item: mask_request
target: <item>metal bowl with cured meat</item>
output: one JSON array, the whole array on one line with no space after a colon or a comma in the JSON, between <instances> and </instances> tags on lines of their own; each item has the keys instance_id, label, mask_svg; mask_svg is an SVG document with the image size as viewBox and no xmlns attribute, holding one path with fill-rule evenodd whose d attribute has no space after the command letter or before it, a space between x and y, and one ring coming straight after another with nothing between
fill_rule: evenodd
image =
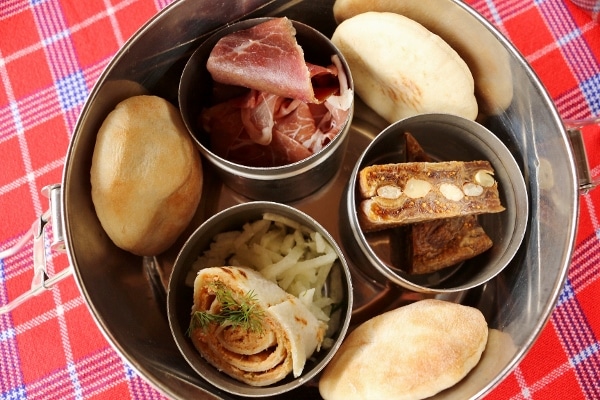
<instances>
[{"instance_id":1,"label":"metal bowl with cured meat","mask_svg":"<svg viewBox=\"0 0 600 400\"><path fill-rule=\"evenodd\" d=\"M329 181L339 169L343 159L353 112L353 89L352 78L344 58L326 36L307 25L282 17L248 19L228 26L208 38L192 55L184 68L179 87L179 104L185 124L200 148L201 153L214 167L223 182L245 197L260 200L294 201L313 193ZM207 65L210 59L210 72Z\"/></svg>"},{"instance_id":2,"label":"metal bowl with cured meat","mask_svg":"<svg viewBox=\"0 0 600 400\"><path fill-rule=\"evenodd\" d=\"M223 209L251 200L226 185L214 166L205 159L203 196L191 224L171 249L156 257L139 257L117 248L105 234L97 218L91 198L90 169L97 132L103 120L119 101L137 94L152 92L178 105L179 83L186 64L192 55L207 38L230 24L246 19L283 16L311 27L330 38L337 25L333 12L334 1L249 0L230 2L207 0L176 0L145 24L120 50L102 73L83 107L70 142L61 183L51 188L52 227L56 238L62 239L75 279L98 327L117 352L151 385L170 398L199 398L232 399L236 397L202 379L183 357L169 329L166 302L166 288L176 257L186 240L202 222ZM475 75L475 90L482 89L489 82L501 85L502 92L480 90L481 112L477 120L503 143L519 165L528 194L529 210L525 233L517 254L499 274L485 284L460 292L440 294L435 297L476 307L482 311L490 328L503 334L488 354L502 356L482 359L466 380L439 394L435 398L478 398L488 393L505 378L529 350L548 320L564 284L574 245L579 203L578 170L569 136L548 93L522 56L502 34L469 6L459 0L409 1L395 2L399 5L410 4L416 10L428 5L437 11L412 13L409 17L425 23L435 18L444 29L434 32L446 39L461 38L470 64L476 66L494 65L494 68L480 68ZM341 164L335 167L331 178L310 195L288 203L312 217L340 243L342 223L347 218L340 204L348 188L348 181L359 157L375 136L389 125L361 102L357 96ZM351 327L383 311L434 295L407 290L388 281L378 281L364 274L357 259L350 257L346 246L341 246L351 271L354 298ZM316 377L280 398L318 399L319 395Z\"/></svg>"}]
</instances>

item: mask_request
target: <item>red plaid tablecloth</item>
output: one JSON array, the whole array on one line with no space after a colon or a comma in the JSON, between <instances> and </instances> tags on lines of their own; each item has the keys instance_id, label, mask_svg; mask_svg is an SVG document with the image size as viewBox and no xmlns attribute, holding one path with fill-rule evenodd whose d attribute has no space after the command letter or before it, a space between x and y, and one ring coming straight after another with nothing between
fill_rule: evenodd
<instances>
[{"instance_id":1,"label":"red plaid tablecloth","mask_svg":"<svg viewBox=\"0 0 600 400\"><path fill-rule=\"evenodd\" d=\"M60 182L70 136L85 100L104 67L123 44L142 24L168 4L170 0L1 0L0 6L0 251L17 243L48 205L40 191L45 185ZM96 327L73 279L67 278L52 289L23 304L11 313L0 316L0 399L116 398L159 399L162 395L142 379L119 357ZM600 309L598 303L600 288L600 188L581 196L581 207L576 246L567 282L549 322L528 354L515 369L488 397L500 399L600 399ZM587 118L600 115L600 28L597 14L593 17L564 0L469 0L471 4L513 42L540 76L564 119ZM30 287L32 247L30 242L16 255L0 261L0 306ZM593 126L583 129L592 173L600 176L600 127ZM53 253L47 262L50 273L69 267L65 254Z\"/></svg>"}]
</instances>

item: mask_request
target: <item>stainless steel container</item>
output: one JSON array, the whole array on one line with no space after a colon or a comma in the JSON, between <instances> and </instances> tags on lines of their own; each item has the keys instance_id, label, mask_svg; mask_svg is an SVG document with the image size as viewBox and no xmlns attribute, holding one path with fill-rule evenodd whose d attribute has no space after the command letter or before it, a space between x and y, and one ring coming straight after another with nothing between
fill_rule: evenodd
<instances>
[{"instance_id":1,"label":"stainless steel container","mask_svg":"<svg viewBox=\"0 0 600 400\"><path fill-rule=\"evenodd\" d=\"M177 103L177 89L182 70L194 50L214 31L241 18L283 16L305 23L330 37L336 26L332 11L333 1L245 0L237 3L211 0L180 0L174 2L149 21L124 45L99 78L83 108L67 152L62 182L50 188L51 207L36 223L31 233L35 238L35 277L31 291L1 309L5 312L67 275L45 277L44 250L44 232L51 227L55 235L53 245L65 248L76 281L98 327L117 352L146 380L158 390L171 398L234 398L199 377L181 355L171 335L166 313L165 287L176 256L185 240L201 222L220 210L246 200L222 184L212 169L207 167L204 196L193 223L171 250L155 258L140 258L116 248L103 231L96 216L91 198L89 174L97 130L108 112L122 99L144 91L154 93ZM478 288L440 297L475 306L482 310L489 325L510 340L497 343L502 358L490 360L481 379L470 385L461 383L436 398L443 398L448 392L459 398L480 398L501 382L529 350L548 320L564 284L574 245L579 207L579 189L593 186L584 170L579 174L568 133L548 93L522 56L492 25L463 2L456 0L435 0L435 16L450 22L473 41L475 59L487 49L480 46L482 37L495 44L493 60L506 62L507 72L498 72L498 78L507 83L511 95L508 102L488 97L488 112L479 121L494 133L509 149L522 169L529 198L529 221L519 254L502 273ZM340 243L340 203L351 172L362 151L387 124L359 102L355 102L355 110L343 163L335 176L318 191L293 204L319 222ZM347 257L354 288L353 325L374 314L427 296L365 277L352 258ZM287 394L286 398L319 398L314 380Z\"/></svg>"},{"instance_id":2,"label":"stainless steel container","mask_svg":"<svg viewBox=\"0 0 600 400\"><path fill-rule=\"evenodd\" d=\"M184 357L196 372L210 383L227 392L237 395L251 397L264 397L278 395L291 391L311 381L329 362L341 344L349 327L352 310L353 296L350 271L344 255L330 234L315 220L303 212L285 204L263 201L255 201L230 207L211 217L198 228L185 243L175 262L168 288L167 310L173 337ZM186 283L186 279L194 263L203 252L208 250L213 239L218 233L241 230L244 224L261 219L264 213L273 213L290 219L320 234L336 251L338 258L331 270L325 288L325 294L333 298L340 298L339 306L331 317L333 345L316 352L307 362L301 375L295 379L290 376L279 382L265 387L253 387L229 377L210 365L197 351L186 334L190 321L190 310L193 303L192 290Z\"/></svg>"},{"instance_id":3,"label":"stainless steel container","mask_svg":"<svg viewBox=\"0 0 600 400\"><path fill-rule=\"evenodd\" d=\"M347 248L360 250L352 253L355 260L361 260L359 264L365 273L380 281L388 280L409 290L428 293L444 293L468 290L485 283L500 273L512 260L521 246L528 222L528 196L521 170L510 152L494 134L476 122L448 114L424 114L401 120L391 125L375 137L358 159L350 177L348 192L344 203L348 227ZM406 161L405 132L410 132L434 161L463 161L486 160L490 162L495 171L494 176L497 182L501 201L506 209L502 213L484 214L478 217L480 223L493 242L492 248L480 255L453 266L428 274L412 275L404 271L400 261L404 258L396 253L406 251L398 239L395 229L368 233L364 232L359 221L360 198L357 191L359 170L374 164L398 163Z\"/></svg>"},{"instance_id":4,"label":"stainless steel container","mask_svg":"<svg viewBox=\"0 0 600 400\"><path fill-rule=\"evenodd\" d=\"M212 91L212 80L206 66L209 55L217 41L228 34L251 27L266 21L266 17L242 21L228 26L208 38L192 55L184 68L179 87L179 104L184 121L200 149L201 153L207 161L214 165L215 170L223 182L240 194L251 199L288 202L300 199L314 192L327 183L339 170L343 160L353 113L353 105L339 133L320 151L302 160L287 165L271 167L256 167L239 164L226 159L214 153L211 149L209 135L203 131L199 117L203 108L210 106L210 95ZM297 21L292 21L296 32L296 39L304 52L305 60L314 64L324 66L331 65L331 55L338 56L348 78L349 88L353 89L352 78L345 60L343 56L325 35L313 28Z\"/></svg>"}]
</instances>

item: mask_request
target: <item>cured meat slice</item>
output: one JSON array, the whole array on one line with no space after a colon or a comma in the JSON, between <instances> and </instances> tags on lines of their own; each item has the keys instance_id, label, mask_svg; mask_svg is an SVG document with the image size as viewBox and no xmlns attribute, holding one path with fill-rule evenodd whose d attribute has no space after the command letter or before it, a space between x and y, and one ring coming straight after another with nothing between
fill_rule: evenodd
<instances>
[{"instance_id":1,"label":"cured meat slice","mask_svg":"<svg viewBox=\"0 0 600 400\"><path fill-rule=\"evenodd\" d=\"M279 112L283 98L273 94L252 90L247 97L248 101L241 109L241 116L243 125L250 138L256 143L260 145L269 145L272 139L273 128L275 124L275 114Z\"/></svg>"},{"instance_id":2,"label":"cured meat slice","mask_svg":"<svg viewBox=\"0 0 600 400\"><path fill-rule=\"evenodd\" d=\"M311 82L309 69L304 59L304 52L297 42L295 37L296 31L289 19L284 17L273 19L250 28L229 34L220 39L212 50L207 63L207 68L215 81L227 84L241 86L288 98L293 98L308 102L316 102Z\"/></svg>"},{"instance_id":3,"label":"cured meat slice","mask_svg":"<svg viewBox=\"0 0 600 400\"><path fill-rule=\"evenodd\" d=\"M210 138L210 149L219 156L232 162L252 167L276 167L300 161L318 152L334 139L349 118L353 101L353 92L338 55L332 55L330 65L322 66L306 62L301 48L296 44L294 26L285 18L271 20L244 31L235 32L221 39L211 53L207 65L215 82L215 97L222 101L204 109L201 114L201 125ZM229 99L223 99L223 93L231 93L230 86L250 88L244 93Z\"/></svg>"},{"instance_id":4,"label":"cured meat slice","mask_svg":"<svg viewBox=\"0 0 600 400\"><path fill-rule=\"evenodd\" d=\"M335 88L330 82L328 87L320 87L319 95L328 94L327 99L320 103L309 103L254 90L249 91L246 95L232 99L203 110L201 117L201 124L210 137L210 148L215 154L232 162L254 167L269 167L285 165L302 160L319 151L335 138L348 118L353 95L347 85L346 76L341 73L337 78ZM339 69L333 64L328 68L321 67L310 70L331 73L338 73Z\"/></svg>"},{"instance_id":5,"label":"cured meat slice","mask_svg":"<svg viewBox=\"0 0 600 400\"><path fill-rule=\"evenodd\" d=\"M287 100L277 96L252 92L244 99L237 99L211 107L202 114L202 123L206 131L210 133L211 149L215 154L232 162L255 167L269 167L285 165L305 159L326 145L338 132L328 135L317 132L315 117L311 110L326 109L322 104L310 109L306 103ZM321 119L325 113L321 111Z\"/></svg>"}]
</instances>

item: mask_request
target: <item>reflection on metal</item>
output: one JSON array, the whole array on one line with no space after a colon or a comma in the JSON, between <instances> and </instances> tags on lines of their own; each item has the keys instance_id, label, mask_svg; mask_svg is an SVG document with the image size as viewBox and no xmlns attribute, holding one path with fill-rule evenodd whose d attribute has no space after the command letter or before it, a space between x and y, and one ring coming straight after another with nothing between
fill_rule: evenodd
<instances>
[{"instance_id":1,"label":"reflection on metal","mask_svg":"<svg viewBox=\"0 0 600 400\"><path fill-rule=\"evenodd\" d=\"M573 128L568 130L570 142L574 153L576 164L576 169L577 169L580 191L584 194L593 189L600 184L600 180L592 176L589 164L581 130L577 128ZM596 120L590 120L600 124L600 119ZM585 121L580 121L583 127L585 125Z\"/></svg>"}]
</instances>

